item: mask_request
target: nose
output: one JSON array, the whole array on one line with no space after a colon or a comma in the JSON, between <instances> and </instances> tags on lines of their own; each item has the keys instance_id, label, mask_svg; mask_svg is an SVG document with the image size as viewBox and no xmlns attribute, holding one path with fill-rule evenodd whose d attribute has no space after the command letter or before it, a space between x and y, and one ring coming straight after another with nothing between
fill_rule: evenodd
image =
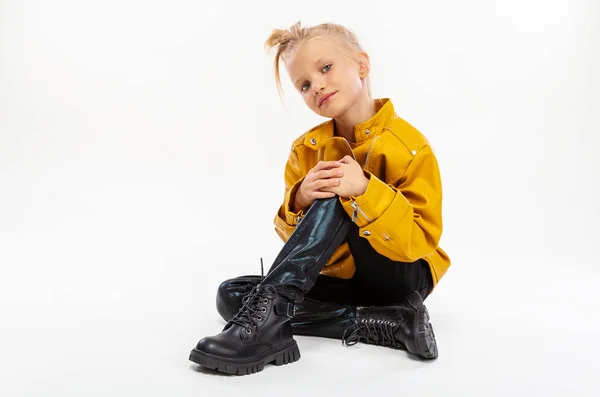
<instances>
[{"instance_id":1,"label":"nose","mask_svg":"<svg viewBox=\"0 0 600 397\"><path fill-rule=\"evenodd\" d=\"M318 78L320 79L315 79L313 83L313 93L316 95L323 91L325 87L325 83L323 78Z\"/></svg>"}]
</instances>

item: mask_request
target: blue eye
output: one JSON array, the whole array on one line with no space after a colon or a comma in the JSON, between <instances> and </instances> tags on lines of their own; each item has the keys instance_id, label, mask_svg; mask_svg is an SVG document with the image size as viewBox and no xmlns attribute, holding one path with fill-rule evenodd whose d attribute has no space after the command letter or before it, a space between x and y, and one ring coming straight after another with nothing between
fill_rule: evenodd
<instances>
[{"instance_id":1,"label":"blue eye","mask_svg":"<svg viewBox=\"0 0 600 397\"><path fill-rule=\"evenodd\" d=\"M323 74L331 70L332 64L328 64L324 66L323 66L321 70ZM309 82L305 82L300 88L300 91L303 92L309 89L310 85Z\"/></svg>"}]
</instances>

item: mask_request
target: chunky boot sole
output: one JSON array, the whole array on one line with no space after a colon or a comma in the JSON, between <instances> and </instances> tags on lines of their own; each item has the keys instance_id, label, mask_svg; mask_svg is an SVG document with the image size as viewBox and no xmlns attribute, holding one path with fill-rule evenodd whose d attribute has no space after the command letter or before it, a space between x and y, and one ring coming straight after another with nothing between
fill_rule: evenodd
<instances>
[{"instance_id":1,"label":"chunky boot sole","mask_svg":"<svg viewBox=\"0 0 600 397\"><path fill-rule=\"evenodd\" d=\"M415 314L415 320L413 326L413 337L405 341L405 344L408 351L425 359L436 359L438 355L437 343L435 339L435 335L432 326L429 322L429 314L425 306L421 306Z\"/></svg>"},{"instance_id":2,"label":"chunky boot sole","mask_svg":"<svg viewBox=\"0 0 600 397\"><path fill-rule=\"evenodd\" d=\"M268 352L261 357L252 361L243 362L226 359L210 355L195 349L192 350L189 359L193 362L216 371L234 375L244 375L259 372L263 370L266 364L273 363L277 366L288 364L299 360L301 356L296 341L293 341L293 343L275 351Z\"/></svg>"}]
</instances>

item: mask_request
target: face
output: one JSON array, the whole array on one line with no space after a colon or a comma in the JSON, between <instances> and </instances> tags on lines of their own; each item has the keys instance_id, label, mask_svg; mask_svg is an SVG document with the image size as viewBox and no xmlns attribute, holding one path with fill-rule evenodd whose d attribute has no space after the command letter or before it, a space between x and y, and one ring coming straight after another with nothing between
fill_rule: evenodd
<instances>
[{"instance_id":1,"label":"face","mask_svg":"<svg viewBox=\"0 0 600 397\"><path fill-rule=\"evenodd\" d=\"M364 80L368 73L368 60L365 53L360 54L360 60L352 60L348 55L340 49L340 45L330 40L318 38L303 43L292 52L285 62L288 74L295 87L300 93L307 106L320 116L331 118L342 118L362 96L368 96L368 90Z\"/></svg>"}]
</instances>

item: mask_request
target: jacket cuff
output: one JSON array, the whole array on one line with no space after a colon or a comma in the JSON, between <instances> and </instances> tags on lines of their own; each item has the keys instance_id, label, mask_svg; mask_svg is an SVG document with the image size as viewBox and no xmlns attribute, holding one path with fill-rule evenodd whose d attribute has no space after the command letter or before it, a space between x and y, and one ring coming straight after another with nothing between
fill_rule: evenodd
<instances>
[{"instance_id":1,"label":"jacket cuff","mask_svg":"<svg viewBox=\"0 0 600 397\"><path fill-rule=\"evenodd\" d=\"M305 215L303 210L293 213L291 208L297 191L305 178L302 178L294 184L290 189L286 195L282 208L285 213L283 218L287 224L293 226L297 225L298 221Z\"/></svg>"},{"instance_id":2,"label":"jacket cuff","mask_svg":"<svg viewBox=\"0 0 600 397\"><path fill-rule=\"evenodd\" d=\"M376 220L386 211L393 201L396 196L396 191L391 187L375 176L367 171L363 171L369 179L366 191L361 196L351 196L346 199L341 199L344 208L350 217L354 217L354 221L359 227L363 227Z\"/></svg>"}]
</instances>

